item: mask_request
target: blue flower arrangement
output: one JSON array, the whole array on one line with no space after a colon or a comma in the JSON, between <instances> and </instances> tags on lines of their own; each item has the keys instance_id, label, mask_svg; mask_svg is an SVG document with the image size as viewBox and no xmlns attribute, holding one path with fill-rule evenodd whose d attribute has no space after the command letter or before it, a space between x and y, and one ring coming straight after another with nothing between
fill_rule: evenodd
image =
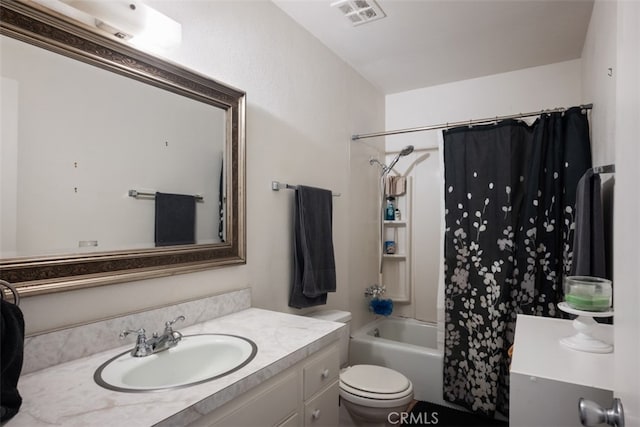
<instances>
[{"instance_id":1,"label":"blue flower arrangement","mask_svg":"<svg viewBox=\"0 0 640 427\"><path fill-rule=\"evenodd\" d=\"M383 299L381 298L386 291L386 287L375 284L371 286L365 290L365 296L371 297L369 304L369 309L375 313L379 315L388 316L392 313L393 309L393 301L390 299Z\"/></svg>"},{"instance_id":2,"label":"blue flower arrangement","mask_svg":"<svg viewBox=\"0 0 640 427\"><path fill-rule=\"evenodd\" d=\"M376 314L385 316L389 316L392 312L393 308L393 301L390 299L381 299L375 298L370 301L369 308Z\"/></svg>"}]
</instances>

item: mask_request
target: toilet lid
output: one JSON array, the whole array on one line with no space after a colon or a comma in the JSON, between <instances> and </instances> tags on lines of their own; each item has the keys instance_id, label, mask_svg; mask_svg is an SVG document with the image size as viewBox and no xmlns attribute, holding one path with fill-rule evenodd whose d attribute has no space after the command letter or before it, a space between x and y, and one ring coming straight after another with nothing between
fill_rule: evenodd
<instances>
[{"instance_id":1,"label":"toilet lid","mask_svg":"<svg viewBox=\"0 0 640 427\"><path fill-rule=\"evenodd\" d=\"M393 394L404 393L411 387L411 383L405 376L398 372L385 367L372 365L355 365L344 370L340 375L340 381L352 389L360 390L367 393L384 394Z\"/></svg>"}]
</instances>

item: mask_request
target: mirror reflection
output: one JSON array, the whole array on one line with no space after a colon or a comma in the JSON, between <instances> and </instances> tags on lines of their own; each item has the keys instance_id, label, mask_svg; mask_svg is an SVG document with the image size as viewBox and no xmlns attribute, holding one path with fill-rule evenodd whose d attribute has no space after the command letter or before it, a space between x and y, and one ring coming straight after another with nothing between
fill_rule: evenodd
<instances>
[{"instance_id":1,"label":"mirror reflection","mask_svg":"<svg viewBox=\"0 0 640 427\"><path fill-rule=\"evenodd\" d=\"M1 198L2 238L0 258L80 252L148 248L155 247L155 205L153 195L157 192L199 196L195 208L195 243L219 243L225 228L221 226L220 210L226 132L224 110L7 37L2 36L0 47L2 54L2 79ZM130 190L143 194L136 198L129 195Z\"/></svg>"},{"instance_id":2,"label":"mirror reflection","mask_svg":"<svg viewBox=\"0 0 640 427\"><path fill-rule=\"evenodd\" d=\"M184 273L245 263L246 242L245 223L245 92L145 53L113 37L107 37L79 23L20 0L3 0L0 4L1 97L0 198L0 278L15 285L22 297Z\"/></svg>"}]
</instances>

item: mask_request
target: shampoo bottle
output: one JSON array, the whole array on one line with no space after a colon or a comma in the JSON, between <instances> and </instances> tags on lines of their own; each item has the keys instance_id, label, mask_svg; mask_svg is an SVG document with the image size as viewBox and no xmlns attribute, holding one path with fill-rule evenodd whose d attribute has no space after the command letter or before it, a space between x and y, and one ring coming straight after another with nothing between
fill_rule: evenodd
<instances>
[{"instance_id":1,"label":"shampoo bottle","mask_svg":"<svg viewBox=\"0 0 640 427\"><path fill-rule=\"evenodd\" d=\"M395 198L393 197L388 197L387 200L387 205L385 211L385 220L395 220L395 209L394 204Z\"/></svg>"}]
</instances>

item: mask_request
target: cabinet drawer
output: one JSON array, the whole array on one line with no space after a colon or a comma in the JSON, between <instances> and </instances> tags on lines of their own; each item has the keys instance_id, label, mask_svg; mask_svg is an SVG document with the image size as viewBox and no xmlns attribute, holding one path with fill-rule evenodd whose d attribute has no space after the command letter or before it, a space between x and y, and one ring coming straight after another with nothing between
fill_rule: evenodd
<instances>
[{"instance_id":1,"label":"cabinet drawer","mask_svg":"<svg viewBox=\"0 0 640 427\"><path fill-rule=\"evenodd\" d=\"M338 381L334 379L333 384L305 404L304 414L305 418L304 427L312 426L316 427L323 426L329 426L333 427L338 426L339 418L339 398Z\"/></svg>"},{"instance_id":2,"label":"cabinet drawer","mask_svg":"<svg viewBox=\"0 0 640 427\"><path fill-rule=\"evenodd\" d=\"M304 384L304 398L305 400L311 397L325 386L339 377L339 349L335 345L331 350L323 354L318 355L312 361L305 365L303 372Z\"/></svg>"}]
</instances>

